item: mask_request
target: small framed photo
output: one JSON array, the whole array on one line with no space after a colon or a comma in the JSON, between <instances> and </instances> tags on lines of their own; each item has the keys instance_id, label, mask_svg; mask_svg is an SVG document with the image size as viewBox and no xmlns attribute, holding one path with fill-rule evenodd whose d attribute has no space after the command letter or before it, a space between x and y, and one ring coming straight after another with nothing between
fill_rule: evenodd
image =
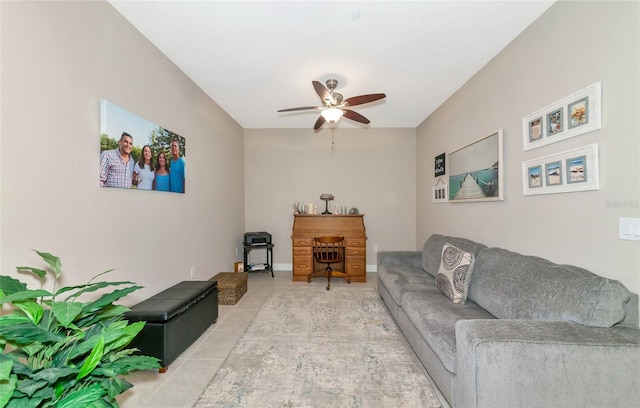
<instances>
[{"instance_id":1,"label":"small framed photo","mask_svg":"<svg viewBox=\"0 0 640 408\"><path fill-rule=\"evenodd\" d=\"M244 263L242 262L235 262L234 265L234 272L238 273L240 272L244 272Z\"/></svg>"},{"instance_id":2,"label":"small framed photo","mask_svg":"<svg viewBox=\"0 0 640 408\"><path fill-rule=\"evenodd\" d=\"M529 138L530 142L534 142L541 139L542 137L542 117L539 117L529 122Z\"/></svg>"},{"instance_id":3,"label":"small framed photo","mask_svg":"<svg viewBox=\"0 0 640 408\"><path fill-rule=\"evenodd\" d=\"M542 108L522 118L523 144L523 151L530 150L596 130L601 128L601 83L597 82L583 89Z\"/></svg>"},{"instance_id":4,"label":"small framed photo","mask_svg":"<svg viewBox=\"0 0 640 408\"><path fill-rule=\"evenodd\" d=\"M542 187L542 166L540 165L534 165L536 166L529 167L528 170L528 178L529 188L537 188Z\"/></svg>"},{"instance_id":5,"label":"small framed photo","mask_svg":"<svg viewBox=\"0 0 640 408\"><path fill-rule=\"evenodd\" d=\"M568 123L568 128L571 129L586 125L589 123L589 116L588 103L590 97L586 96L568 105L569 118Z\"/></svg>"},{"instance_id":6,"label":"small framed photo","mask_svg":"<svg viewBox=\"0 0 640 408\"><path fill-rule=\"evenodd\" d=\"M523 195L530 195L560 193L595 190L599 189L598 143L526 161L522 163L523 179Z\"/></svg>"},{"instance_id":7,"label":"small framed photo","mask_svg":"<svg viewBox=\"0 0 640 408\"><path fill-rule=\"evenodd\" d=\"M562 163L559 161L549 163L545 164L546 180L546 186L561 185L562 183Z\"/></svg>"},{"instance_id":8,"label":"small framed photo","mask_svg":"<svg viewBox=\"0 0 640 408\"><path fill-rule=\"evenodd\" d=\"M441 153L441 154L435 157L434 168L434 176L437 177L445 174L446 173L445 160L446 156L445 153Z\"/></svg>"},{"instance_id":9,"label":"small framed photo","mask_svg":"<svg viewBox=\"0 0 640 408\"><path fill-rule=\"evenodd\" d=\"M558 109L551 112L546 115L547 131L547 135L550 136L560 133L564 130L563 123L563 109Z\"/></svg>"},{"instance_id":10,"label":"small framed photo","mask_svg":"<svg viewBox=\"0 0 640 408\"><path fill-rule=\"evenodd\" d=\"M587 159L585 155L566 159L566 168L567 176L566 174L567 183L582 183L587 181L586 172Z\"/></svg>"},{"instance_id":11,"label":"small framed photo","mask_svg":"<svg viewBox=\"0 0 640 408\"><path fill-rule=\"evenodd\" d=\"M433 187L433 202L436 203L443 203L448 201L448 198L447 185L445 184L441 185L440 185Z\"/></svg>"}]
</instances>

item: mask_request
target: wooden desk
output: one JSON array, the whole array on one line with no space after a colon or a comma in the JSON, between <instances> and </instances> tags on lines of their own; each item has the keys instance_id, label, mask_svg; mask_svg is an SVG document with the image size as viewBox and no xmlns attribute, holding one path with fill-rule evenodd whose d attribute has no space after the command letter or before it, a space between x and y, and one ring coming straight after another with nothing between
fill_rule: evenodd
<instances>
[{"instance_id":1,"label":"wooden desk","mask_svg":"<svg viewBox=\"0 0 640 408\"><path fill-rule=\"evenodd\" d=\"M314 266L312 251L312 242L314 237L325 236L345 236L345 252L344 271L350 274L352 282L366 282L366 233L362 214L349 215L295 214L294 219L292 233L293 281L306 281Z\"/></svg>"}]
</instances>

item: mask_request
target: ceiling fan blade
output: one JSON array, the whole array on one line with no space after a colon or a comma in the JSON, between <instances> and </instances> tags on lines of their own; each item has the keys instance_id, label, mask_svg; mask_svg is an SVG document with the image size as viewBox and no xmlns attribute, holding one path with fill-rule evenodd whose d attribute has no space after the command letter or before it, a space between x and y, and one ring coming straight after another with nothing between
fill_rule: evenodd
<instances>
[{"instance_id":1,"label":"ceiling fan blade","mask_svg":"<svg viewBox=\"0 0 640 408\"><path fill-rule=\"evenodd\" d=\"M314 126L314 130L317 130L321 128L326 121L326 119L321 115L320 115L316 122Z\"/></svg>"},{"instance_id":2,"label":"ceiling fan blade","mask_svg":"<svg viewBox=\"0 0 640 408\"><path fill-rule=\"evenodd\" d=\"M357 112L346 109L343 109L344 113L344 115L343 116L354 121L366 124L368 124L371 122L367 118Z\"/></svg>"},{"instance_id":3,"label":"ceiling fan blade","mask_svg":"<svg viewBox=\"0 0 640 408\"><path fill-rule=\"evenodd\" d=\"M348 106L353 106L367 103L382 99L387 96L383 93L378 93L376 94L372 94L362 95L348 98L343 102Z\"/></svg>"},{"instance_id":4,"label":"ceiling fan blade","mask_svg":"<svg viewBox=\"0 0 640 408\"><path fill-rule=\"evenodd\" d=\"M286 112L295 111L308 110L312 110L323 109L323 107L312 106L309 106L305 107L300 107L284 109L279 110L276 112Z\"/></svg>"},{"instance_id":5,"label":"ceiling fan blade","mask_svg":"<svg viewBox=\"0 0 640 408\"><path fill-rule=\"evenodd\" d=\"M321 83L317 81L312 81L313 86L320 98L323 102L329 100L330 102L331 98L331 94L327 88Z\"/></svg>"}]
</instances>

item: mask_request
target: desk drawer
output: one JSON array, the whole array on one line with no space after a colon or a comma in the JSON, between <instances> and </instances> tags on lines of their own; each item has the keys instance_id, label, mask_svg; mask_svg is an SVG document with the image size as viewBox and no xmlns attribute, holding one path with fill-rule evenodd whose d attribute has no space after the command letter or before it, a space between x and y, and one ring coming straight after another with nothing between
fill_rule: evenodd
<instances>
[{"instance_id":1,"label":"desk drawer","mask_svg":"<svg viewBox=\"0 0 640 408\"><path fill-rule=\"evenodd\" d=\"M303 256L310 257L312 253L312 248L310 247L293 247L292 252L294 257L301 256Z\"/></svg>"},{"instance_id":2,"label":"desk drawer","mask_svg":"<svg viewBox=\"0 0 640 408\"><path fill-rule=\"evenodd\" d=\"M311 247L313 239L309 237L295 237L297 238L292 238L292 243L294 247L300 246L305 247L303 246Z\"/></svg>"},{"instance_id":3,"label":"desk drawer","mask_svg":"<svg viewBox=\"0 0 640 408\"><path fill-rule=\"evenodd\" d=\"M313 259L309 256L302 257L294 256L293 259L293 270L294 274L307 274L311 272L313 267Z\"/></svg>"},{"instance_id":4,"label":"desk drawer","mask_svg":"<svg viewBox=\"0 0 640 408\"><path fill-rule=\"evenodd\" d=\"M364 238L345 238L345 246L348 247L365 247L366 243L366 239Z\"/></svg>"},{"instance_id":5,"label":"desk drawer","mask_svg":"<svg viewBox=\"0 0 640 408\"><path fill-rule=\"evenodd\" d=\"M347 256L346 261L346 272L355 277L359 277L361 278L366 276L366 269L365 260L360 257L356 257L352 258ZM357 281L359 280L354 280Z\"/></svg>"},{"instance_id":6,"label":"desk drawer","mask_svg":"<svg viewBox=\"0 0 640 408\"><path fill-rule=\"evenodd\" d=\"M352 256L358 257L362 257L366 256L366 249L363 247L347 247L345 250L345 254L347 257Z\"/></svg>"}]
</instances>

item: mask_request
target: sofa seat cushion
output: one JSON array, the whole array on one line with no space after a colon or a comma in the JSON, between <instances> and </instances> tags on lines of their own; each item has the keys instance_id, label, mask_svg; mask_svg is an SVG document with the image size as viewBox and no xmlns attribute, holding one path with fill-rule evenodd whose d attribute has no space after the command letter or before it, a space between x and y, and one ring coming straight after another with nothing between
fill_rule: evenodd
<instances>
[{"instance_id":1,"label":"sofa seat cushion","mask_svg":"<svg viewBox=\"0 0 640 408\"><path fill-rule=\"evenodd\" d=\"M472 253L476 256L480 250L487 248L486 246L468 239L446 236L438 234L432 234L424 243L422 253L422 265L425 271L436 278L441 260L443 246L448 243L464 251Z\"/></svg>"},{"instance_id":2,"label":"sofa seat cushion","mask_svg":"<svg viewBox=\"0 0 640 408\"><path fill-rule=\"evenodd\" d=\"M596 327L609 327L625 319L626 307L631 293L619 281L607 279L575 266L556 264L542 258L523 255L500 248L490 248L481 251L477 256L469 292L469 298L500 319L519 319L565 321Z\"/></svg>"},{"instance_id":3,"label":"sofa seat cushion","mask_svg":"<svg viewBox=\"0 0 640 408\"><path fill-rule=\"evenodd\" d=\"M408 292L403 296L401 305L406 315L420 333L429 346L438 357L445 368L451 373L456 373L456 344L455 325L457 321L471 319L495 319L492 315L473 302L468 300L465 304L454 303L447 297L439 291L427 294L414 292Z\"/></svg>"},{"instance_id":4,"label":"sofa seat cushion","mask_svg":"<svg viewBox=\"0 0 640 408\"><path fill-rule=\"evenodd\" d=\"M435 278L429 275L422 270L414 267L397 265L393 266L386 266L382 265L378 267L377 278L381 281L388 290L396 304L401 305L403 295L407 292L439 292L439 290L435 285Z\"/></svg>"}]
</instances>

